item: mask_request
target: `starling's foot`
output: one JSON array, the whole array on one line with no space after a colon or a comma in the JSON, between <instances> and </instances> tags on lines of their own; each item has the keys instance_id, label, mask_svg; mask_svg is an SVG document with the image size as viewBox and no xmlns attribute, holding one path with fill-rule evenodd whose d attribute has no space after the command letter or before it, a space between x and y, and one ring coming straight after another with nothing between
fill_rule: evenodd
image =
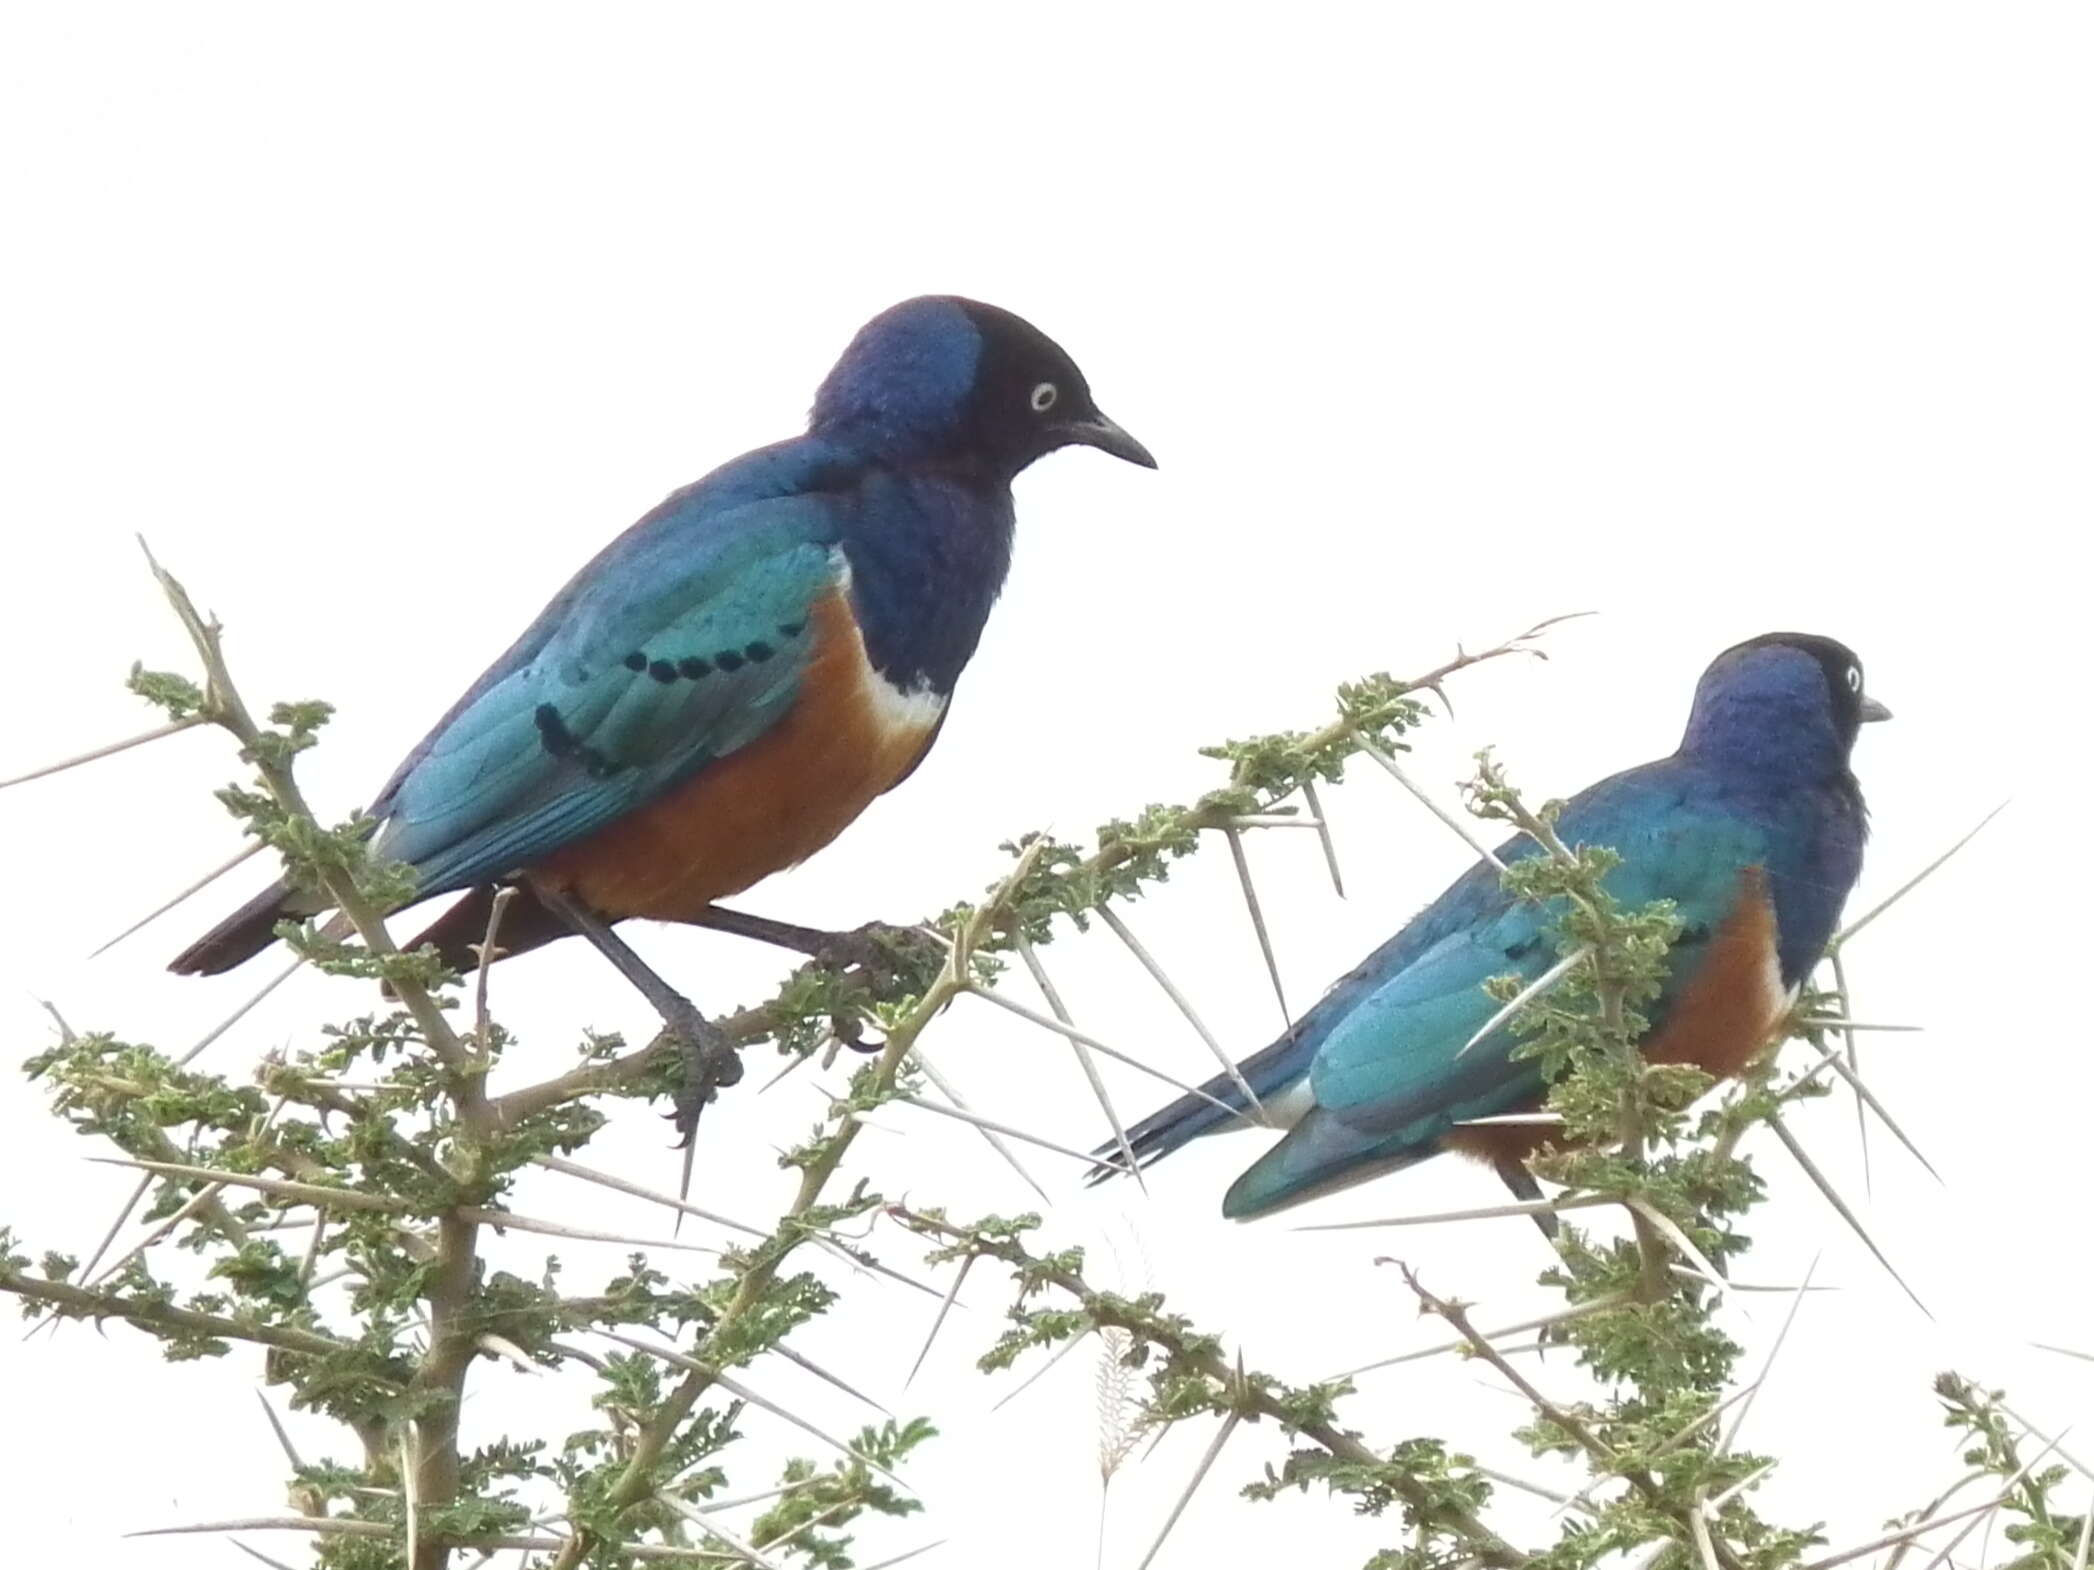
<instances>
[{"instance_id":1,"label":"starling's foot","mask_svg":"<svg viewBox=\"0 0 2094 1570\"><path fill-rule=\"evenodd\" d=\"M684 1076L675 1101L675 1124L686 1146L694 1138L700 1114L718 1090L739 1083L744 1071L737 1051L718 1028L705 1020L686 1000L668 1012L675 1016L666 1022L682 1048Z\"/></svg>"},{"instance_id":2,"label":"starling's foot","mask_svg":"<svg viewBox=\"0 0 2094 1570\"><path fill-rule=\"evenodd\" d=\"M922 980L926 986L944 960L944 945L922 931L873 921L853 930L835 931L798 926L715 905L706 907L690 923L739 935L809 956L824 967L838 972L859 969L873 982Z\"/></svg>"},{"instance_id":3,"label":"starling's foot","mask_svg":"<svg viewBox=\"0 0 2094 1570\"><path fill-rule=\"evenodd\" d=\"M875 984L919 981L926 986L945 960L945 945L921 930L875 921L849 931L830 933L811 956L820 964L835 971L859 969Z\"/></svg>"}]
</instances>

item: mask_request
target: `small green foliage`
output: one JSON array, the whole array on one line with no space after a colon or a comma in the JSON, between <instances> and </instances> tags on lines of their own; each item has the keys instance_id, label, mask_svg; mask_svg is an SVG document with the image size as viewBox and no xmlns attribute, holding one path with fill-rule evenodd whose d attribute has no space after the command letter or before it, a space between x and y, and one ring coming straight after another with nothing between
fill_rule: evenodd
<instances>
[{"instance_id":1,"label":"small green foliage","mask_svg":"<svg viewBox=\"0 0 2094 1570\"><path fill-rule=\"evenodd\" d=\"M183 721L205 714L206 706L205 693L195 682L179 674L146 670L141 663L134 663L126 682L128 690L166 712L171 721Z\"/></svg>"}]
</instances>

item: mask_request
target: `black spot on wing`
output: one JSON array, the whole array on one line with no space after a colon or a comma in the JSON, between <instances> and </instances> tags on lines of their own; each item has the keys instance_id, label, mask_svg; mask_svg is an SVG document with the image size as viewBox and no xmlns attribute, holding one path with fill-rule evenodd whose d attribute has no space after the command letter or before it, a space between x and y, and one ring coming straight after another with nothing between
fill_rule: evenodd
<instances>
[{"instance_id":1,"label":"black spot on wing","mask_svg":"<svg viewBox=\"0 0 2094 1570\"><path fill-rule=\"evenodd\" d=\"M758 639L746 645L742 651L751 663L761 663L771 658L776 650L769 644Z\"/></svg>"},{"instance_id":2,"label":"black spot on wing","mask_svg":"<svg viewBox=\"0 0 2094 1570\"><path fill-rule=\"evenodd\" d=\"M637 673L646 670L649 664L648 657L644 652L634 651L624 656L624 663L627 668Z\"/></svg>"},{"instance_id":3,"label":"black spot on wing","mask_svg":"<svg viewBox=\"0 0 2094 1570\"><path fill-rule=\"evenodd\" d=\"M574 736L555 706L547 702L534 710L534 720L544 749L550 757L564 761L571 760L577 763L593 778L607 778L621 772L625 766L609 759L598 750L582 743Z\"/></svg>"},{"instance_id":4,"label":"black spot on wing","mask_svg":"<svg viewBox=\"0 0 2094 1570\"><path fill-rule=\"evenodd\" d=\"M654 680L664 684L672 682L677 679L679 672L675 663L665 659L656 659L649 665L648 671Z\"/></svg>"},{"instance_id":5,"label":"black spot on wing","mask_svg":"<svg viewBox=\"0 0 2094 1570\"><path fill-rule=\"evenodd\" d=\"M804 619L799 621L778 624L777 630L781 636L789 640L797 637L806 630L807 623Z\"/></svg>"},{"instance_id":6,"label":"black spot on wing","mask_svg":"<svg viewBox=\"0 0 2094 1570\"><path fill-rule=\"evenodd\" d=\"M572 756L578 750L576 742L555 706L547 702L535 709L534 718L545 751L551 756L562 759Z\"/></svg>"},{"instance_id":7,"label":"black spot on wing","mask_svg":"<svg viewBox=\"0 0 2094 1570\"><path fill-rule=\"evenodd\" d=\"M707 660L693 656L686 656L678 662L679 673L686 679L695 681L710 673L711 666Z\"/></svg>"},{"instance_id":8,"label":"black spot on wing","mask_svg":"<svg viewBox=\"0 0 2094 1570\"><path fill-rule=\"evenodd\" d=\"M734 650L723 650L716 653L713 657L714 662L720 670L731 673L739 669L746 662L742 653Z\"/></svg>"}]
</instances>

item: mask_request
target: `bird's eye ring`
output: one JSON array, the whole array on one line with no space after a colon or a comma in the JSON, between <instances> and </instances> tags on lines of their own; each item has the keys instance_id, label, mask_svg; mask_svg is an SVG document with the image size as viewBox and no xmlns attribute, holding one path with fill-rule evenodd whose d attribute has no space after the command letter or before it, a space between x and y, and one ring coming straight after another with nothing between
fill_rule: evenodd
<instances>
[{"instance_id":1,"label":"bird's eye ring","mask_svg":"<svg viewBox=\"0 0 2094 1570\"><path fill-rule=\"evenodd\" d=\"M1032 389L1029 400L1032 410L1037 413L1044 413L1054 407L1059 397L1058 387L1052 382L1041 382Z\"/></svg>"},{"instance_id":2,"label":"bird's eye ring","mask_svg":"<svg viewBox=\"0 0 2094 1570\"><path fill-rule=\"evenodd\" d=\"M1851 665L1846 670L1846 682L1851 692L1858 694L1862 691L1863 681L1862 673L1859 667Z\"/></svg>"}]
</instances>

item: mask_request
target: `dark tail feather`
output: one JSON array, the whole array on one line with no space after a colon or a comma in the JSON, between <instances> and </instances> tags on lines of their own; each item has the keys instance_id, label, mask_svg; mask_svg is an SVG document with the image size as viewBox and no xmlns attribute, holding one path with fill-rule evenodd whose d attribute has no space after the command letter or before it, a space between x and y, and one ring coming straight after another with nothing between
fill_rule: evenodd
<instances>
[{"instance_id":1,"label":"dark tail feather","mask_svg":"<svg viewBox=\"0 0 2094 1570\"><path fill-rule=\"evenodd\" d=\"M167 968L177 974L215 975L236 967L275 942L275 927L281 921L311 912L297 910L295 897L283 882L274 883L175 957Z\"/></svg>"},{"instance_id":2,"label":"dark tail feather","mask_svg":"<svg viewBox=\"0 0 2094 1570\"><path fill-rule=\"evenodd\" d=\"M177 956L168 967L177 974L215 975L238 966L273 944L278 923L316 913L281 882L271 885ZM406 947L434 944L448 964L464 973L478 967L474 946L484 942L493 899L492 888L478 888L443 914ZM504 914L496 942L506 956L521 953L568 934L571 929L527 889L519 888Z\"/></svg>"},{"instance_id":3,"label":"dark tail feather","mask_svg":"<svg viewBox=\"0 0 2094 1570\"><path fill-rule=\"evenodd\" d=\"M478 957L474 946L484 943L494 898L494 888L480 886L450 908L406 946L409 950L432 943L448 965L464 974L477 968ZM504 912L495 942L505 957L525 952L572 933L565 921L539 901L528 887L518 887Z\"/></svg>"},{"instance_id":4,"label":"dark tail feather","mask_svg":"<svg viewBox=\"0 0 2094 1570\"><path fill-rule=\"evenodd\" d=\"M1234 1120L1230 1114L1249 1112L1234 1077L1220 1073L1201 1086L1206 1095L1184 1095L1126 1130L1130 1143L1141 1166L1150 1165L1196 1138ZM1238 1069L1260 1100L1276 1095L1306 1070L1315 1049L1302 1038L1299 1021L1294 1031L1240 1062ZM1088 1174L1087 1183L1094 1185L1118 1174L1118 1168L1101 1164ZM1118 1142L1107 1142L1092 1153L1101 1157L1118 1157Z\"/></svg>"}]
</instances>

